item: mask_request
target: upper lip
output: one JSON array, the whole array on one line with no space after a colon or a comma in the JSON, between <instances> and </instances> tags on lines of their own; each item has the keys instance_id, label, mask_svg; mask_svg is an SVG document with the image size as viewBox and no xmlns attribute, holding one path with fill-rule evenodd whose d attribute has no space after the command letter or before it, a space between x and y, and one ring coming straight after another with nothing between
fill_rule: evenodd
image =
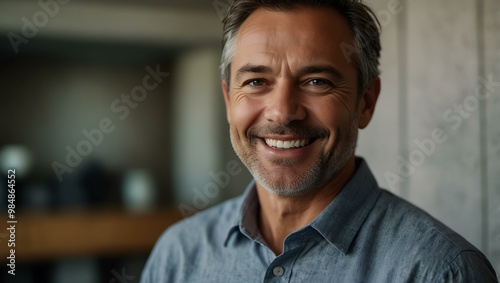
<instances>
[{"instance_id":1,"label":"upper lip","mask_svg":"<svg viewBox=\"0 0 500 283\"><path fill-rule=\"evenodd\" d=\"M311 139L312 137L295 136L283 135L267 135L265 136L261 136L262 139L271 139L285 141L297 140L304 139Z\"/></svg>"}]
</instances>

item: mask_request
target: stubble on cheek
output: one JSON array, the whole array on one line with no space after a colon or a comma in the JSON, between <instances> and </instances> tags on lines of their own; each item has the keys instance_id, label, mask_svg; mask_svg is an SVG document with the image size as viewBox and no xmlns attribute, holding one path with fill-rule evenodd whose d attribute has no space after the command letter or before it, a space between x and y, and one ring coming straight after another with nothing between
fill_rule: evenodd
<instances>
[{"instance_id":1,"label":"stubble on cheek","mask_svg":"<svg viewBox=\"0 0 500 283\"><path fill-rule=\"evenodd\" d=\"M350 125L341 129L337 128L334 132L330 132L326 129L316 128L304 125L293 127L270 126L272 125L250 127L245 133L239 132L236 127L230 125L230 132L231 142L236 153L240 159L245 165L257 182L269 191L282 196L297 196L306 194L311 191L324 185L339 172L353 153L355 147L357 135L357 126L355 115ZM261 160L262 156L258 155L258 140L260 135L273 133L276 134L290 134L313 135L322 136L318 141L321 150L317 152L308 168L303 168L296 167L297 161L282 159L271 159ZM273 167L280 168L273 171Z\"/></svg>"},{"instance_id":2,"label":"stubble on cheek","mask_svg":"<svg viewBox=\"0 0 500 283\"><path fill-rule=\"evenodd\" d=\"M249 167L247 163L249 158L251 158L252 154L251 153L252 149L255 149L255 139L252 143L246 136L240 134L234 126L230 125L229 129L230 131L230 140L233 148L235 152L242 162L248 167Z\"/></svg>"}]
</instances>

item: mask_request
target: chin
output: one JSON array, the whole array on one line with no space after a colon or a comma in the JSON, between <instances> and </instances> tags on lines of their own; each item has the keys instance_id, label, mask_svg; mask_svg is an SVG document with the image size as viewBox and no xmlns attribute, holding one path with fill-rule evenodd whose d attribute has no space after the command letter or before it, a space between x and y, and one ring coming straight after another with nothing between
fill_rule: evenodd
<instances>
[{"instance_id":1,"label":"chin","mask_svg":"<svg viewBox=\"0 0 500 283\"><path fill-rule=\"evenodd\" d=\"M258 184L259 184L268 191L276 195L289 197L302 196L319 189L324 181L321 175L325 176L324 171L320 165L322 161L318 160L304 172L294 172L286 175L282 174L269 174L269 172L277 172L273 170L268 170L261 168L254 168L259 166L247 166L250 172Z\"/></svg>"}]
</instances>

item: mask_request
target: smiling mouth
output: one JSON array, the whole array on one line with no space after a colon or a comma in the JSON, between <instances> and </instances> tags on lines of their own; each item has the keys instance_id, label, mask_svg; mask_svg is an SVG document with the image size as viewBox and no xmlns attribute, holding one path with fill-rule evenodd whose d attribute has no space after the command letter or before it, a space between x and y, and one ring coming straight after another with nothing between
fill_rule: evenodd
<instances>
[{"instance_id":1,"label":"smiling mouth","mask_svg":"<svg viewBox=\"0 0 500 283\"><path fill-rule=\"evenodd\" d=\"M270 147L277 149L285 150L290 149L301 148L307 146L312 143L313 139L308 138L306 139L287 140L283 140L271 139L265 138L267 139L264 139L265 143Z\"/></svg>"}]
</instances>

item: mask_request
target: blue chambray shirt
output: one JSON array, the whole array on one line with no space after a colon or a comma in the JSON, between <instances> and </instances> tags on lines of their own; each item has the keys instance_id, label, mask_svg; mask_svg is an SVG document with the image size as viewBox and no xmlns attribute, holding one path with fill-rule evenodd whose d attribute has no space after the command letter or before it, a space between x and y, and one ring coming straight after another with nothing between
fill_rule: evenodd
<instances>
[{"instance_id":1,"label":"blue chambray shirt","mask_svg":"<svg viewBox=\"0 0 500 283\"><path fill-rule=\"evenodd\" d=\"M218 283L227 282L308 282L312 283L331 282L469 282L498 282L495 272L485 256L466 240L420 209L385 190L379 188L374 177L363 159L357 158L357 172L333 201L307 226L288 235L284 242L283 254L277 256L267 247L258 230L257 219L259 205L254 182L250 184L243 195L197 214L170 227L160 238L148 259L141 278L141 283L188 282Z\"/></svg>"}]
</instances>

